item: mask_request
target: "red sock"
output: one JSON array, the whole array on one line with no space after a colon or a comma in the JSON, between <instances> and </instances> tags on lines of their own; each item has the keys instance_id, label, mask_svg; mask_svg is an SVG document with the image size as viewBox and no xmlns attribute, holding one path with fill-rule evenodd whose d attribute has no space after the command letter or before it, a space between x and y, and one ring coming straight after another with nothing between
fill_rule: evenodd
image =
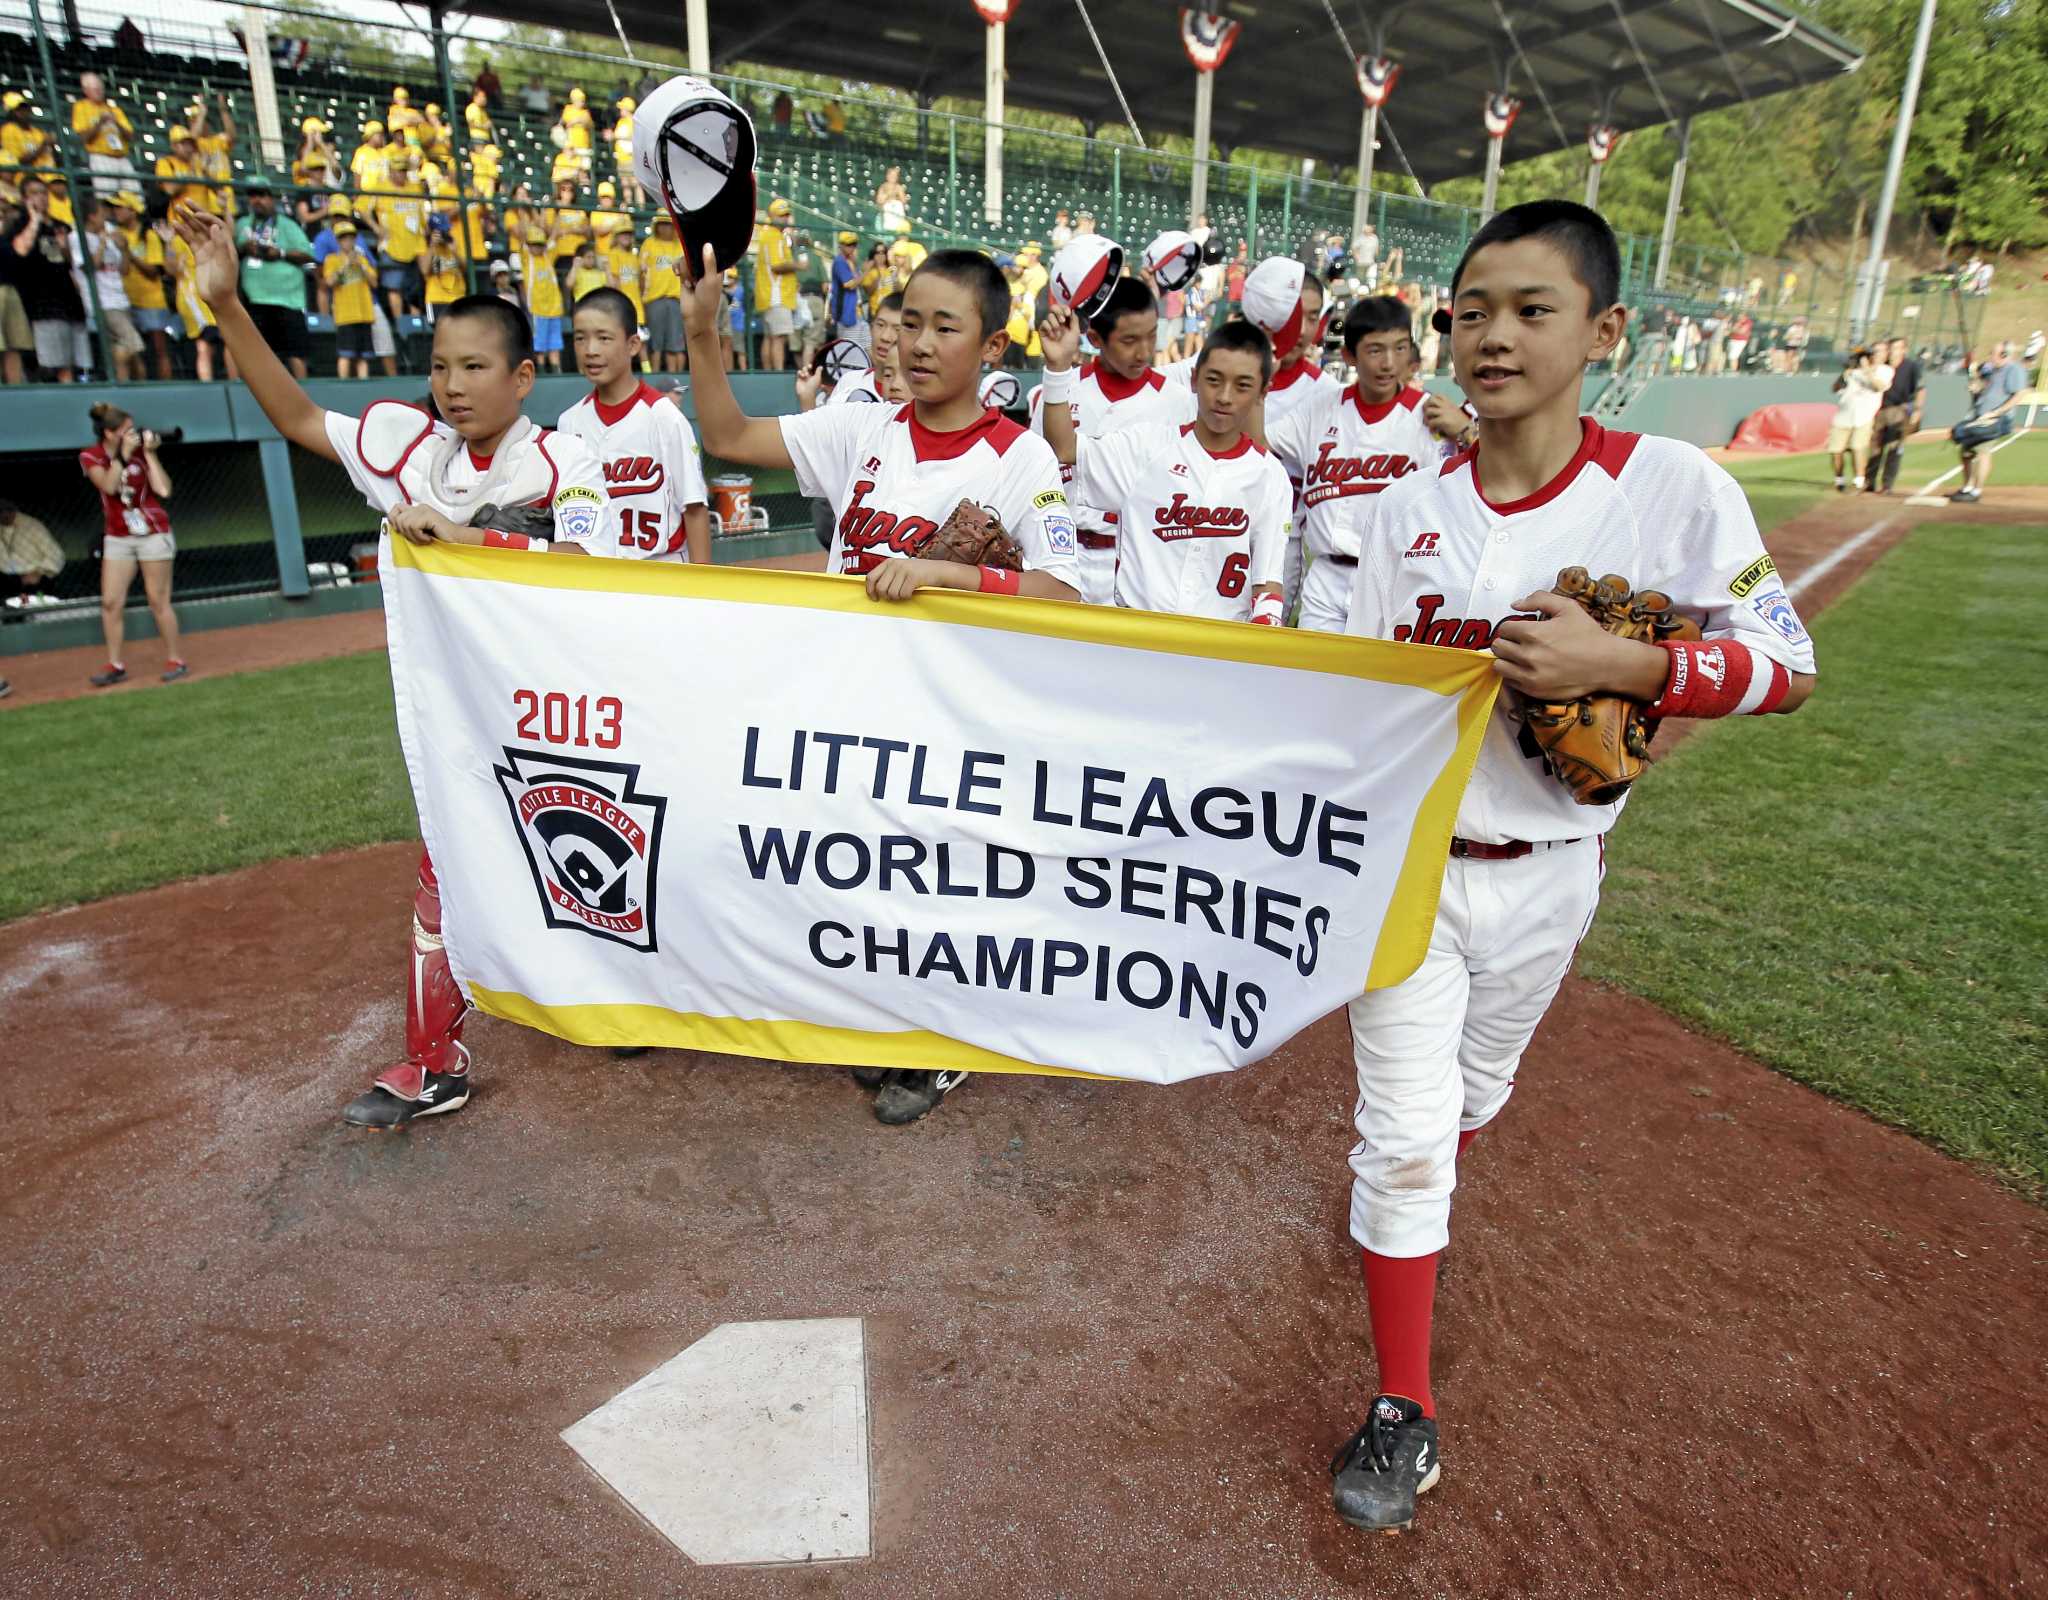
<instances>
[{"instance_id":1,"label":"red sock","mask_svg":"<svg viewBox=\"0 0 2048 1600\"><path fill-rule=\"evenodd\" d=\"M1462 1157L1470 1144L1483 1130L1482 1127L1460 1131L1457 1142L1456 1152L1457 1156Z\"/></svg>"},{"instance_id":2,"label":"red sock","mask_svg":"<svg viewBox=\"0 0 2048 1600\"><path fill-rule=\"evenodd\" d=\"M1420 1406L1425 1416L1434 1417L1429 1364L1432 1317L1439 1251L1415 1258L1393 1258L1364 1249L1362 1256L1371 1330L1378 1366L1377 1392L1405 1397Z\"/></svg>"}]
</instances>

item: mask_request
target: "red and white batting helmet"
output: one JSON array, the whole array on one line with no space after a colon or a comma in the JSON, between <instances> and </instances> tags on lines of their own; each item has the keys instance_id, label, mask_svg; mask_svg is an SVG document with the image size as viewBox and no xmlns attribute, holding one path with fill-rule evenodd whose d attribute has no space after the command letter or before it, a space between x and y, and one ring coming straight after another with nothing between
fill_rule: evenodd
<instances>
[{"instance_id":1,"label":"red and white batting helmet","mask_svg":"<svg viewBox=\"0 0 2048 1600\"><path fill-rule=\"evenodd\" d=\"M750 244L754 229L756 140L751 120L743 109L707 80L685 75L669 79L648 96L635 113L634 163L636 179L645 191L658 195L673 217L686 249L686 268L693 277L700 269L703 249L709 246L721 271L736 265Z\"/></svg>"},{"instance_id":2,"label":"red and white batting helmet","mask_svg":"<svg viewBox=\"0 0 2048 1600\"><path fill-rule=\"evenodd\" d=\"M1102 309L1123 271L1124 249L1100 234L1077 235L1055 255L1051 268L1050 291L1055 300L1071 308L1085 323Z\"/></svg>"},{"instance_id":3,"label":"red and white batting helmet","mask_svg":"<svg viewBox=\"0 0 2048 1600\"><path fill-rule=\"evenodd\" d=\"M1202 248L1187 232L1169 231L1161 234L1146 248L1144 261L1161 290L1170 292L1182 289L1193 279L1202 262Z\"/></svg>"},{"instance_id":4,"label":"red and white batting helmet","mask_svg":"<svg viewBox=\"0 0 2048 1600\"><path fill-rule=\"evenodd\" d=\"M1245 279L1242 292L1242 307L1246 318L1269 335L1277 352L1291 348L1299 339L1303 317L1302 292L1305 269L1300 261L1285 257L1273 257L1260 262Z\"/></svg>"}]
</instances>

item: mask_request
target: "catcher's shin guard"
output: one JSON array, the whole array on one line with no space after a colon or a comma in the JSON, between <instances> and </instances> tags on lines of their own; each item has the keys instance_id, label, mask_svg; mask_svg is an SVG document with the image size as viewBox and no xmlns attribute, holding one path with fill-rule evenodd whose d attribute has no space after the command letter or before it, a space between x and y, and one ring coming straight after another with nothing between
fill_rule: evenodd
<instances>
[{"instance_id":1,"label":"catcher's shin guard","mask_svg":"<svg viewBox=\"0 0 2048 1600\"><path fill-rule=\"evenodd\" d=\"M460 1037L469 1006L450 972L441 936L441 911L437 877L430 857L423 848L415 897L405 1025L406 1058L379 1076L377 1084L404 1100L416 1100L429 1073L456 1075L466 1073L470 1059Z\"/></svg>"}]
</instances>

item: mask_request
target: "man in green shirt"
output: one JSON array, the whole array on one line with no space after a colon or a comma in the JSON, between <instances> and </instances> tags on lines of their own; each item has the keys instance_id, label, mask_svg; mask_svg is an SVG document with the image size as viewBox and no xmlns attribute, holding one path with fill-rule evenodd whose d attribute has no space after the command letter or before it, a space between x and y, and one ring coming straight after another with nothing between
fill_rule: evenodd
<instances>
[{"instance_id":1,"label":"man in green shirt","mask_svg":"<svg viewBox=\"0 0 2048 1600\"><path fill-rule=\"evenodd\" d=\"M306 322L306 269L314 264L311 242L294 219L277 211L274 193L268 182L259 177L246 192L250 210L235 225L241 263L241 294L267 344L289 367L295 377L305 379L310 344Z\"/></svg>"}]
</instances>

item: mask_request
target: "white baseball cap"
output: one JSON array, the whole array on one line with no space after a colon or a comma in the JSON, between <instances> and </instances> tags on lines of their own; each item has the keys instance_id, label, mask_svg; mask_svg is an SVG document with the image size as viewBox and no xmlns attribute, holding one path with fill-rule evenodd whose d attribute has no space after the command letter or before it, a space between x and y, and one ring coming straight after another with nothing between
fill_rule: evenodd
<instances>
[{"instance_id":1,"label":"white baseball cap","mask_svg":"<svg viewBox=\"0 0 2048 1600\"><path fill-rule=\"evenodd\" d=\"M704 247L711 246L719 269L728 270L740 260L752 241L757 194L755 182L756 138L748 113L705 79L684 75L669 79L646 98L635 114L634 167L642 189L661 196L687 249L686 261L693 276L699 268Z\"/></svg>"},{"instance_id":2,"label":"white baseball cap","mask_svg":"<svg viewBox=\"0 0 2048 1600\"><path fill-rule=\"evenodd\" d=\"M860 373L871 370L872 364L868 351L852 339L839 337L824 345L819 357L824 376L836 385Z\"/></svg>"},{"instance_id":3,"label":"white baseball cap","mask_svg":"<svg viewBox=\"0 0 2048 1600\"><path fill-rule=\"evenodd\" d=\"M1202 258L1201 246L1186 232L1168 231L1160 234L1145 250L1144 260L1161 289L1170 292L1184 288L1200 267Z\"/></svg>"},{"instance_id":4,"label":"white baseball cap","mask_svg":"<svg viewBox=\"0 0 2048 1600\"><path fill-rule=\"evenodd\" d=\"M1085 323L1103 308L1123 271L1124 252L1121 246L1099 234L1080 234L1056 253L1051 267L1050 288L1055 301L1070 307Z\"/></svg>"},{"instance_id":5,"label":"white baseball cap","mask_svg":"<svg viewBox=\"0 0 2048 1600\"><path fill-rule=\"evenodd\" d=\"M1241 303L1246 318L1269 335L1277 352L1293 347L1300 334L1303 314L1302 297L1305 269L1300 261L1286 257L1273 257L1260 262L1244 280Z\"/></svg>"},{"instance_id":6,"label":"white baseball cap","mask_svg":"<svg viewBox=\"0 0 2048 1600\"><path fill-rule=\"evenodd\" d=\"M979 394L983 405L988 408L1005 411L1020 408L1023 403L1021 385L1015 373L994 369L985 375L980 385Z\"/></svg>"}]
</instances>

